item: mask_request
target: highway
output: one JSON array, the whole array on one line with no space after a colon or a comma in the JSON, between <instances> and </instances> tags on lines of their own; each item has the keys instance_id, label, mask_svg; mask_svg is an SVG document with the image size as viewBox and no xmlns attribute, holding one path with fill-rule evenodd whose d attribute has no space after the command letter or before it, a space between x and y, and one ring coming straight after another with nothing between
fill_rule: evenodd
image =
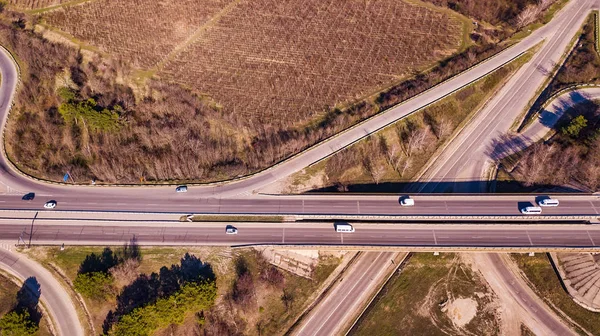
<instances>
[{"instance_id":1,"label":"highway","mask_svg":"<svg viewBox=\"0 0 600 336\"><path fill-rule=\"evenodd\" d=\"M216 223L158 222L154 223L117 221L110 222L85 220L64 222L53 220L35 220L34 225L28 218L1 222L4 241L27 243L31 234L31 244L104 245L120 245L135 237L137 242L142 245L213 245L242 246L258 244L269 245L329 246L342 247L399 247L409 249L415 247L463 247L487 249L512 247L529 248L533 250L568 247L577 248L597 248L600 241L600 225L568 224L553 223L532 225L518 224L470 224L466 223L448 224L385 224L353 223L355 233L337 233L332 223L237 223L233 224L240 232L236 235L225 234L226 223Z\"/></svg>"},{"instance_id":2,"label":"highway","mask_svg":"<svg viewBox=\"0 0 600 336\"><path fill-rule=\"evenodd\" d=\"M33 201L22 201L22 194L0 196L0 209L38 210L42 212L57 212L52 210L44 210L43 206L46 201L53 199L59 201L56 210L83 211L103 211L107 209L122 211L218 214L257 214L290 215L393 215L403 216L422 215L440 216L444 215L465 216L521 216L520 208L536 203L536 195L472 195L468 196L446 195L420 195L412 196L415 200L415 207L402 207L399 202L400 196L330 195L264 196L257 198L244 198L234 199L222 198L200 199L173 192L162 200L153 200L138 196L134 197L116 195L112 196L98 196L91 198L81 197L75 189L70 195L37 195ZM564 196L553 196L561 201L560 207L544 207L543 216L578 215L600 216L600 197L592 195Z\"/></svg>"}]
</instances>

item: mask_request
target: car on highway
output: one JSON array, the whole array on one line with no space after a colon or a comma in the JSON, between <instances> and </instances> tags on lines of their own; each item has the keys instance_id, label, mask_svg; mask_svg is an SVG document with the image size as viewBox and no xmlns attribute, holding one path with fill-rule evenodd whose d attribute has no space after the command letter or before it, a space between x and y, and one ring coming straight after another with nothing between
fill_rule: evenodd
<instances>
[{"instance_id":1,"label":"car on highway","mask_svg":"<svg viewBox=\"0 0 600 336\"><path fill-rule=\"evenodd\" d=\"M229 224L226 228L226 234L236 234L238 233L238 229L230 225Z\"/></svg>"},{"instance_id":2,"label":"car on highway","mask_svg":"<svg viewBox=\"0 0 600 336\"><path fill-rule=\"evenodd\" d=\"M187 192L188 189L186 185L181 185L176 188L176 192L178 193L182 193Z\"/></svg>"},{"instance_id":3,"label":"car on highway","mask_svg":"<svg viewBox=\"0 0 600 336\"><path fill-rule=\"evenodd\" d=\"M26 194L22 197L22 200L29 201L34 199L35 197L35 193L31 192Z\"/></svg>"},{"instance_id":4,"label":"car on highway","mask_svg":"<svg viewBox=\"0 0 600 336\"><path fill-rule=\"evenodd\" d=\"M548 198L544 198L538 202L538 205L541 207L555 207L559 205L559 201L556 199Z\"/></svg>"},{"instance_id":5,"label":"car on highway","mask_svg":"<svg viewBox=\"0 0 600 336\"><path fill-rule=\"evenodd\" d=\"M400 203L403 206L414 206L414 199L413 199L408 196L401 198Z\"/></svg>"},{"instance_id":6,"label":"car on highway","mask_svg":"<svg viewBox=\"0 0 600 336\"><path fill-rule=\"evenodd\" d=\"M542 211L541 207L533 206L528 206L521 209L521 211L522 214L530 215L541 214L542 212Z\"/></svg>"},{"instance_id":7,"label":"car on highway","mask_svg":"<svg viewBox=\"0 0 600 336\"><path fill-rule=\"evenodd\" d=\"M336 232L337 232L344 233L342 232L350 233L355 232L355 230L353 226L349 224L343 223L337 223L336 225L335 223Z\"/></svg>"},{"instance_id":8,"label":"car on highway","mask_svg":"<svg viewBox=\"0 0 600 336\"><path fill-rule=\"evenodd\" d=\"M52 200L50 201L49 201L44 204L44 208L48 209L52 209L56 207L57 203L56 201Z\"/></svg>"}]
</instances>

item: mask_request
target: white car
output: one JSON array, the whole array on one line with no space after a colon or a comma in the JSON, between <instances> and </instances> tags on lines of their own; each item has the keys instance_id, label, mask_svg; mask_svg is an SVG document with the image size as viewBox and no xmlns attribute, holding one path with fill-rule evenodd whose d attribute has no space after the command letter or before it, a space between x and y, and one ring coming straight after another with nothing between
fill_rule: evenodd
<instances>
[{"instance_id":1,"label":"white car","mask_svg":"<svg viewBox=\"0 0 600 336\"><path fill-rule=\"evenodd\" d=\"M49 201L44 204L44 208L48 209L52 209L56 207L57 203L56 201L52 200L50 201Z\"/></svg>"},{"instance_id":2,"label":"white car","mask_svg":"<svg viewBox=\"0 0 600 336\"><path fill-rule=\"evenodd\" d=\"M226 229L226 234L237 234L238 232L237 228L236 228L232 226L228 226Z\"/></svg>"},{"instance_id":3,"label":"white car","mask_svg":"<svg viewBox=\"0 0 600 336\"><path fill-rule=\"evenodd\" d=\"M179 193L187 192L187 186L183 185L182 186L178 186L176 189L176 192Z\"/></svg>"},{"instance_id":4,"label":"white car","mask_svg":"<svg viewBox=\"0 0 600 336\"><path fill-rule=\"evenodd\" d=\"M541 207L554 207L559 206L559 201L556 199L547 198L539 201L538 204Z\"/></svg>"},{"instance_id":5,"label":"white car","mask_svg":"<svg viewBox=\"0 0 600 336\"><path fill-rule=\"evenodd\" d=\"M542 209L540 207L534 206L529 206L522 208L521 211L522 214L531 215L541 214L542 213Z\"/></svg>"},{"instance_id":6,"label":"white car","mask_svg":"<svg viewBox=\"0 0 600 336\"><path fill-rule=\"evenodd\" d=\"M409 197L404 197L406 198L401 199L400 204L403 206L414 206L414 199L413 199Z\"/></svg>"}]
</instances>

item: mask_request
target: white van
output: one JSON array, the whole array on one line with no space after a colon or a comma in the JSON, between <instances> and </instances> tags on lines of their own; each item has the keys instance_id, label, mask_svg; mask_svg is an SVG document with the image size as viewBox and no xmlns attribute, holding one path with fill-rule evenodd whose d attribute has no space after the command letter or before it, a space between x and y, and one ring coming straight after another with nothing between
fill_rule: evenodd
<instances>
[{"instance_id":1,"label":"white van","mask_svg":"<svg viewBox=\"0 0 600 336\"><path fill-rule=\"evenodd\" d=\"M542 211L541 207L533 206L528 206L526 207L521 209L521 213L529 215L541 214L542 212Z\"/></svg>"},{"instance_id":2,"label":"white van","mask_svg":"<svg viewBox=\"0 0 600 336\"><path fill-rule=\"evenodd\" d=\"M557 199L545 198L547 199L540 200L537 204L541 207L547 206L548 207L555 207L559 205L559 201Z\"/></svg>"},{"instance_id":3,"label":"white van","mask_svg":"<svg viewBox=\"0 0 600 336\"><path fill-rule=\"evenodd\" d=\"M336 232L342 232L351 233L355 231L355 230L352 225L348 224L335 224Z\"/></svg>"}]
</instances>

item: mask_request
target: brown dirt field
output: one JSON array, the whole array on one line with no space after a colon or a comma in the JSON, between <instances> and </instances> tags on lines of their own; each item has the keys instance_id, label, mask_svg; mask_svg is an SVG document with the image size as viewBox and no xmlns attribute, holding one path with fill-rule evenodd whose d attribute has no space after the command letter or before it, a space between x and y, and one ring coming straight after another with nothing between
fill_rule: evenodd
<instances>
[{"instance_id":1,"label":"brown dirt field","mask_svg":"<svg viewBox=\"0 0 600 336\"><path fill-rule=\"evenodd\" d=\"M8 4L17 8L22 9L36 9L48 7L63 4L68 2L72 2L74 0L7 0Z\"/></svg>"},{"instance_id":2,"label":"brown dirt field","mask_svg":"<svg viewBox=\"0 0 600 336\"><path fill-rule=\"evenodd\" d=\"M461 22L434 10L399 1L386 0L373 2L353 1L292 1L260 0L242 2L227 14L195 43L166 65L161 75L186 86L193 87L211 96L222 103L225 111L276 124L303 123L336 104L350 101L373 92L377 88L390 83L457 50L461 42Z\"/></svg>"},{"instance_id":3,"label":"brown dirt field","mask_svg":"<svg viewBox=\"0 0 600 336\"><path fill-rule=\"evenodd\" d=\"M327 1L307 0L303 1L247 0L236 1L222 0L185 1L175 4L145 0L126 2L115 0L100 0L50 12L44 16L46 22L67 32L79 39L88 42L142 70L160 70L157 75L214 98L226 113L232 113L277 126L305 123L337 104L352 101L386 86L455 52L462 43L462 22L448 13L401 1L385 0L373 2L331 0Z\"/></svg>"},{"instance_id":4,"label":"brown dirt field","mask_svg":"<svg viewBox=\"0 0 600 336\"><path fill-rule=\"evenodd\" d=\"M232 0L204 0L200 1L188 0L174 2L166 1L135 0L131 1L109 0L102 0L69 7L49 13L44 17L47 23L91 44L99 47L104 51L127 60L132 66L140 68L151 68L179 44L183 42L214 15L224 8Z\"/></svg>"}]
</instances>

